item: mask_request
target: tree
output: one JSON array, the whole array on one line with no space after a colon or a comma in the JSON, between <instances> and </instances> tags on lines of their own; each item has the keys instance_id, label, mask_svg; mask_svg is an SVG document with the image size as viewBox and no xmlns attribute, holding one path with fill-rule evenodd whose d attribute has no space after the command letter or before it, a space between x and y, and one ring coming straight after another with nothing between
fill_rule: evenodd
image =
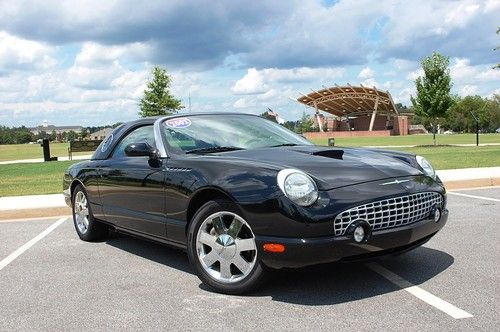
<instances>
[{"instance_id":1,"label":"tree","mask_svg":"<svg viewBox=\"0 0 500 332\"><path fill-rule=\"evenodd\" d=\"M467 96L463 98L458 98L455 104L451 108L448 114L444 127L457 132L476 132L476 121L472 116L472 112L479 120L479 127L482 132L495 132L496 129L500 127L500 96L495 95L493 99L484 98L479 96Z\"/></svg>"},{"instance_id":2,"label":"tree","mask_svg":"<svg viewBox=\"0 0 500 332\"><path fill-rule=\"evenodd\" d=\"M299 121L286 121L281 125L286 128L292 131L297 132L299 131L297 129Z\"/></svg>"},{"instance_id":3,"label":"tree","mask_svg":"<svg viewBox=\"0 0 500 332\"><path fill-rule=\"evenodd\" d=\"M439 123L439 119L445 117L447 112L453 104L453 99L450 91L452 86L449 67L449 58L444 56L437 52L433 52L431 56L424 58L421 62L424 73L424 77L418 77L415 82L417 91L416 97L411 96L411 100L416 114L429 119L432 126L434 146L436 143L436 139L435 134Z\"/></svg>"},{"instance_id":4,"label":"tree","mask_svg":"<svg viewBox=\"0 0 500 332\"><path fill-rule=\"evenodd\" d=\"M158 66L155 66L152 70L153 79L147 83L147 87L144 91L144 96L140 102L140 110L139 115L143 117L164 115L168 115L174 113L183 108L180 100L171 95L169 88L170 88L171 80L165 69Z\"/></svg>"},{"instance_id":5,"label":"tree","mask_svg":"<svg viewBox=\"0 0 500 332\"><path fill-rule=\"evenodd\" d=\"M75 131L71 130L70 130L67 135L67 140L70 141L74 141L76 139L77 135Z\"/></svg>"},{"instance_id":6,"label":"tree","mask_svg":"<svg viewBox=\"0 0 500 332\"><path fill-rule=\"evenodd\" d=\"M310 132L313 131L313 127L314 123L313 119L304 112L303 113L302 117L299 121L298 127L297 129L298 133Z\"/></svg>"},{"instance_id":7,"label":"tree","mask_svg":"<svg viewBox=\"0 0 500 332\"><path fill-rule=\"evenodd\" d=\"M84 140L89 135L89 131L88 128L82 128L80 135L81 139Z\"/></svg>"},{"instance_id":8,"label":"tree","mask_svg":"<svg viewBox=\"0 0 500 332\"><path fill-rule=\"evenodd\" d=\"M15 134L15 140L17 144L23 144L28 143L32 141L33 137L32 133L24 126L23 126L19 128L14 128L13 130Z\"/></svg>"}]
</instances>

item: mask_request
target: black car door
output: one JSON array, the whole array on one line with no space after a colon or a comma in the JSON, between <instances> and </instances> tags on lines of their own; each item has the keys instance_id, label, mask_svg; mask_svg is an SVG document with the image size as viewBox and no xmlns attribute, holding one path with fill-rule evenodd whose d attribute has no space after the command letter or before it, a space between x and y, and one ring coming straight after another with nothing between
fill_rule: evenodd
<instances>
[{"instance_id":1,"label":"black car door","mask_svg":"<svg viewBox=\"0 0 500 332\"><path fill-rule=\"evenodd\" d=\"M103 210L106 220L120 227L153 236L165 238L166 234L165 215L165 198L164 179L165 175L163 167L149 161L149 157L130 157L125 154L125 149L129 144L146 142L154 147L154 134L152 125L137 127L126 134L116 146L110 157L105 161L99 169L100 174L99 189Z\"/></svg>"}]
</instances>

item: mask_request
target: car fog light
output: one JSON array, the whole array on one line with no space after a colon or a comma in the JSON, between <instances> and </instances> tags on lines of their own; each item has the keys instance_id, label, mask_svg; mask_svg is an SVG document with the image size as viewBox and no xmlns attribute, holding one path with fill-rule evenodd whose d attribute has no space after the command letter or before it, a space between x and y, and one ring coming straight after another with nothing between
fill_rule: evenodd
<instances>
[{"instance_id":1,"label":"car fog light","mask_svg":"<svg viewBox=\"0 0 500 332\"><path fill-rule=\"evenodd\" d=\"M439 221L441 216L441 212L439 208L436 208L434 212L434 218L433 218L435 222L438 222Z\"/></svg>"},{"instance_id":2,"label":"car fog light","mask_svg":"<svg viewBox=\"0 0 500 332\"><path fill-rule=\"evenodd\" d=\"M353 234L353 239L354 237L355 242L359 243L363 241L365 237L365 231L363 226L360 225L356 227Z\"/></svg>"}]
</instances>

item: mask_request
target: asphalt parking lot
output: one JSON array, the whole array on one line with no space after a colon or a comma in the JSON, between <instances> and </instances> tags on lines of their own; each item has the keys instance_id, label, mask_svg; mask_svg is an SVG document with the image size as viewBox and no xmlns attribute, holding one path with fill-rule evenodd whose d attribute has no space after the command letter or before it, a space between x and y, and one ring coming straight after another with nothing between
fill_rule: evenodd
<instances>
[{"instance_id":1,"label":"asphalt parking lot","mask_svg":"<svg viewBox=\"0 0 500 332\"><path fill-rule=\"evenodd\" d=\"M226 330L345 330L475 330L500 331L500 240L500 187L452 192L449 196L450 219L446 227L423 247L401 256L380 260L374 263L332 264L297 270L275 272L266 286L256 293L246 296L229 296L212 293L205 288L191 270L186 254L181 251L114 233L106 242L86 243L78 240L70 218L0 222L0 331L27 330Z\"/></svg>"}]
</instances>

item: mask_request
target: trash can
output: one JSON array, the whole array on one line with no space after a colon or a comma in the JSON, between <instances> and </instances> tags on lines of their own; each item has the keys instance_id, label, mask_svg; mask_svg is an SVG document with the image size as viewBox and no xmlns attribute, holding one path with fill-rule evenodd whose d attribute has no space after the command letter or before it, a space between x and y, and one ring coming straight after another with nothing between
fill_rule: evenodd
<instances>
[{"instance_id":1,"label":"trash can","mask_svg":"<svg viewBox=\"0 0 500 332\"><path fill-rule=\"evenodd\" d=\"M335 146L335 138L331 137L332 138L328 138L328 146Z\"/></svg>"}]
</instances>

